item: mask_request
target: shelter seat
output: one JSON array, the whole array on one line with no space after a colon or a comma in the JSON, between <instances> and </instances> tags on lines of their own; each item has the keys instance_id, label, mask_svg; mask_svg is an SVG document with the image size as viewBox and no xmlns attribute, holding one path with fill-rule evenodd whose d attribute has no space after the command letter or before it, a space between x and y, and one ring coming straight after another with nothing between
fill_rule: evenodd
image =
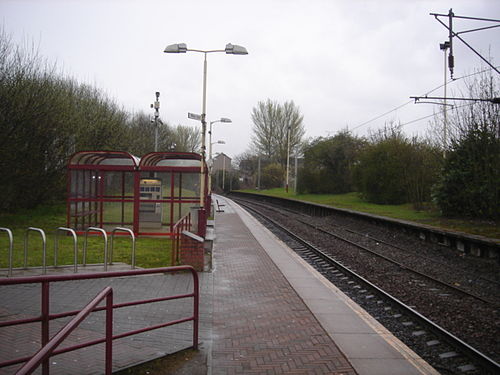
<instances>
[{"instance_id":1,"label":"shelter seat","mask_svg":"<svg viewBox=\"0 0 500 375\"><path fill-rule=\"evenodd\" d=\"M216 212L224 212L224 210L220 207L225 207L225 204L220 204L218 200L216 199L217 208Z\"/></svg>"}]
</instances>

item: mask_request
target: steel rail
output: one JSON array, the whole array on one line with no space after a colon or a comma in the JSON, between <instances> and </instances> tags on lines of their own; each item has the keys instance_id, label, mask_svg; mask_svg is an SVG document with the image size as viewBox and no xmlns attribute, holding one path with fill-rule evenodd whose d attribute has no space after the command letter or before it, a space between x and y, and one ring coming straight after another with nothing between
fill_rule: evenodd
<instances>
[{"instance_id":1,"label":"steel rail","mask_svg":"<svg viewBox=\"0 0 500 375\"><path fill-rule=\"evenodd\" d=\"M282 214L279 210L284 210L301 216L309 217L311 216L295 210L284 207L276 206L278 208L273 208L274 204L270 203L267 205L255 201L247 200L239 197L235 200L242 202L246 202L254 205L259 206L277 213ZM339 226L342 229L348 232L353 233L386 245L402 251L407 251L407 249L402 248L402 247L360 232L345 227ZM490 283L500 284L500 282L470 272L464 271L472 276ZM297 219L299 222L319 230L325 231L326 234L330 234L336 237L336 234L330 233L310 223ZM432 258L417 254L412 255L416 257L427 260L436 261ZM444 267L453 268L444 263L438 263ZM481 299L482 297L471 294L472 297ZM380 254L368 249L366 250L373 252L375 256ZM452 288L457 288L453 286L445 283L446 286L450 286ZM485 300L484 302L491 303L493 301ZM403 268L410 269L407 266ZM386 259L390 261L390 257ZM438 279L437 282L442 283ZM464 291L466 293L470 292Z\"/></svg>"},{"instance_id":2,"label":"steel rail","mask_svg":"<svg viewBox=\"0 0 500 375\"><path fill-rule=\"evenodd\" d=\"M400 267L401 268L407 270L427 279L468 296L479 300L485 303L492 304L496 304L489 300L443 281L436 278L427 274L421 272L398 261L388 257L364 246L348 239L340 235L324 229L312 224L300 220L297 221L312 228L323 233L338 239L358 248L370 253ZM393 245L385 243L386 245L391 246Z\"/></svg>"},{"instance_id":3,"label":"steel rail","mask_svg":"<svg viewBox=\"0 0 500 375\"><path fill-rule=\"evenodd\" d=\"M308 249L322 258L322 259L338 268L372 289L378 294L382 296L421 324L425 325L436 335L440 337L449 344L465 355L479 363L486 369L495 373L500 373L500 365L492 359L482 353L432 321L427 318L401 301L388 293L360 275L359 275L307 241L298 236L274 220L252 208L247 205L239 203L244 207L262 217L266 220L274 225L293 239Z\"/></svg>"}]
</instances>

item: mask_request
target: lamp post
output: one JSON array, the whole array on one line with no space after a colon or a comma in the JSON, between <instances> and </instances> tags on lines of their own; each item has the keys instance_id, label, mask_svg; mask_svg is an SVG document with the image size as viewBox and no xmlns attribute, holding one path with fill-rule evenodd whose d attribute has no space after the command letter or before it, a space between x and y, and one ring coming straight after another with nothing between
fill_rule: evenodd
<instances>
[{"instance_id":1,"label":"lamp post","mask_svg":"<svg viewBox=\"0 0 500 375\"><path fill-rule=\"evenodd\" d=\"M206 91L207 69L207 53L225 52L226 54L241 55L247 55L248 53L245 47L228 43L224 50L210 50L188 49L186 43L180 43L178 44L172 44L167 46L164 51L166 53L186 53L186 51L204 53L203 78L203 88L202 111L200 118L202 126L202 139L201 150L202 158L200 180L200 205L203 209L205 205L205 182L206 172L204 167L206 148Z\"/></svg>"},{"instance_id":2,"label":"lamp post","mask_svg":"<svg viewBox=\"0 0 500 375\"><path fill-rule=\"evenodd\" d=\"M290 125L288 125L287 134L287 155L286 174L286 183L285 187L286 193L288 193L289 179L289 174L290 148Z\"/></svg>"},{"instance_id":3,"label":"lamp post","mask_svg":"<svg viewBox=\"0 0 500 375\"><path fill-rule=\"evenodd\" d=\"M231 119L227 118L222 118L219 120L211 121L210 124L208 133L209 135L209 165L208 186L208 191L211 195L212 177L213 160L212 157L212 145L216 143L222 144L226 144L225 143L224 141L220 141L212 143L212 125L218 122L227 123L231 123L232 121Z\"/></svg>"},{"instance_id":4,"label":"lamp post","mask_svg":"<svg viewBox=\"0 0 500 375\"><path fill-rule=\"evenodd\" d=\"M213 143L211 142L212 132L212 125L218 122L227 123L232 123L232 120L228 118L221 118L221 119L213 121L210 122L209 131L208 130L209 138L209 146L210 144L209 151L209 159L211 162L212 158L212 145L217 143L222 144L226 143L223 141L218 141Z\"/></svg>"}]
</instances>

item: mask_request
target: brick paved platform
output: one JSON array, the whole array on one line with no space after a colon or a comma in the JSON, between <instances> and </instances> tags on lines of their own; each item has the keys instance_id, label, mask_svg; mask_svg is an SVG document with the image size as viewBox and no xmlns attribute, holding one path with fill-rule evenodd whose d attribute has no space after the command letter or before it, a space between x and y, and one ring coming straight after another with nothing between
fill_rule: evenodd
<instances>
[{"instance_id":1,"label":"brick paved platform","mask_svg":"<svg viewBox=\"0 0 500 375\"><path fill-rule=\"evenodd\" d=\"M225 211L216 215L216 228L217 236L214 247L213 343L209 363L209 373L219 374L382 374L438 374L429 365L389 333L339 290L332 285L284 244L232 201L226 199Z\"/></svg>"},{"instance_id":2,"label":"brick paved platform","mask_svg":"<svg viewBox=\"0 0 500 375\"><path fill-rule=\"evenodd\" d=\"M334 374L387 375L437 374L434 370L396 339L361 309L314 270L232 201L217 197L221 203L225 203L224 212L216 213L212 272L200 272L200 351L170 373L177 375L276 374ZM78 308L84 305L106 285L112 285L117 302L191 291L189 275L157 275L60 283L52 288L52 312ZM166 328L114 342L113 370L116 370L186 348L191 345L191 323ZM115 312L115 333L156 323L164 319L173 319L191 311L190 302L173 301ZM38 313L39 286L0 287L0 320L34 315ZM101 374L104 367L104 352L102 346L51 358L51 374ZM0 329L0 359L32 353L39 347L39 325ZM84 324L75 335L70 336L72 343L88 337L101 337L103 331L102 318L97 314ZM0 375L14 373L12 369L0 369ZM53 324L54 331L59 325Z\"/></svg>"}]
</instances>

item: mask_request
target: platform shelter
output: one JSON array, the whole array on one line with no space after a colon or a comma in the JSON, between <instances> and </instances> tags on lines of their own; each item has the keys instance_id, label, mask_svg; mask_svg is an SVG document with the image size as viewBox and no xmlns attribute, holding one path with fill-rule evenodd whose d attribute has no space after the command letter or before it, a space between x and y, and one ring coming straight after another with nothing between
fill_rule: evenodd
<instances>
[{"instance_id":1,"label":"platform shelter","mask_svg":"<svg viewBox=\"0 0 500 375\"><path fill-rule=\"evenodd\" d=\"M102 228L109 232L117 226L132 229L135 235L163 235L168 236L172 234L174 224L192 210L196 210L200 204L200 187L201 155L194 153L166 152L153 152L139 158L127 152L117 151L84 151L73 154L68 163L67 187L68 191L67 208L67 226L83 233L89 226Z\"/></svg>"}]
</instances>

